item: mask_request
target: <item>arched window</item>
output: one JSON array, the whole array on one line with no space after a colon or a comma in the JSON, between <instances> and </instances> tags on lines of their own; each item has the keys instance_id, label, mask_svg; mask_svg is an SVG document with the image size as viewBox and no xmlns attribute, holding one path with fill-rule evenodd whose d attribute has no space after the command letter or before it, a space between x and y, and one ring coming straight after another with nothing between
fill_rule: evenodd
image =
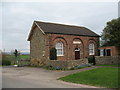
<instances>
[{"instance_id":1,"label":"arched window","mask_svg":"<svg viewBox=\"0 0 120 90\"><path fill-rule=\"evenodd\" d=\"M57 42L56 44L57 56L63 56L63 43L61 42Z\"/></svg>"},{"instance_id":2,"label":"arched window","mask_svg":"<svg viewBox=\"0 0 120 90\"><path fill-rule=\"evenodd\" d=\"M92 43L90 44L89 45L89 55L94 55L95 51L94 50L94 44Z\"/></svg>"}]
</instances>

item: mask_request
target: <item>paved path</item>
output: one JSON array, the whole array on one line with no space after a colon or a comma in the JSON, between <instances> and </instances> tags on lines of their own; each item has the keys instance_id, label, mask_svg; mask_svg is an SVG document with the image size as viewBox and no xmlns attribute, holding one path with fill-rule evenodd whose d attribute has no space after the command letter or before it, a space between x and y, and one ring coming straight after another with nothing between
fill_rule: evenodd
<instances>
[{"instance_id":1,"label":"paved path","mask_svg":"<svg viewBox=\"0 0 120 90\"><path fill-rule=\"evenodd\" d=\"M77 70L67 71L56 71L46 70L41 68L25 67L4 67L2 70L2 81L3 79L2 83L2 87L5 88L95 88L97 87L85 85L80 84L76 84L64 82L56 79L60 78L58 77L62 77L73 73L80 72L85 70L89 70L95 68L99 68L92 66L94 67L85 68Z\"/></svg>"}]
</instances>

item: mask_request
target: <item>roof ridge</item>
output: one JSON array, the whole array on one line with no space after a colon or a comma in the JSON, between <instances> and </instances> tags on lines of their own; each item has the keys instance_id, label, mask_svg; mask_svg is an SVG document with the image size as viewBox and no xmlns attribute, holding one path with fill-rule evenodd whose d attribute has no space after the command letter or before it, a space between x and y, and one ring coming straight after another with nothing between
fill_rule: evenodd
<instances>
[{"instance_id":1,"label":"roof ridge","mask_svg":"<svg viewBox=\"0 0 120 90\"><path fill-rule=\"evenodd\" d=\"M73 27L84 28L89 29L85 27L84 26L72 25L69 24L57 23L48 22L44 21L46 22L42 21L35 21L33 22L45 23L58 25L69 26Z\"/></svg>"},{"instance_id":2,"label":"roof ridge","mask_svg":"<svg viewBox=\"0 0 120 90\"><path fill-rule=\"evenodd\" d=\"M46 21L44 22L44 21L33 21L36 22L37 24L39 24L40 27L44 30L44 32L53 32L53 33L58 33L59 32L59 33L62 32L63 33L69 34L70 32L71 34L76 34L79 33L80 35L88 35L88 36L92 36L93 35L93 36L99 36L100 37L101 36L96 33L94 31L90 30L90 29L83 26L77 26L77 25L68 25L68 24L52 23L52 22L46 22ZM61 26L65 28L65 30L67 30L68 31L69 28L69 32L67 32L63 30L63 31L61 31L63 28L61 28ZM57 25L59 27L58 32L56 30L54 30L56 28ZM50 29L50 25L54 28ZM80 31L81 33L78 32L79 30L82 30ZM47 25L47 26L44 26L44 25ZM60 28L62 29L60 30ZM67 27L68 29L66 29ZM76 30L74 31L74 30ZM53 25L54 25L54 26ZM48 26L49 26L49 27ZM49 31L48 31L49 30ZM73 32L72 32L73 31ZM90 35L91 34L91 35Z\"/></svg>"}]
</instances>

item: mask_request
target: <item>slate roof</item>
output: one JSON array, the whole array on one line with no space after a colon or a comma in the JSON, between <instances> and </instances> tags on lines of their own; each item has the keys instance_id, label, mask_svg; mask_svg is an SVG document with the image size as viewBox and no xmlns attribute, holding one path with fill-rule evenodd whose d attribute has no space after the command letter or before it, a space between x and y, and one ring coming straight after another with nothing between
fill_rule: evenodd
<instances>
[{"instance_id":1,"label":"slate roof","mask_svg":"<svg viewBox=\"0 0 120 90\"><path fill-rule=\"evenodd\" d=\"M39 27L43 30L44 33L48 33L59 34L74 35L85 36L97 37L101 37L99 35L87 28L78 26L68 25L53 23L47 22L35 21L33 21L37 23Z\"/></svg>"},{"instance_id":2,"label":"slate roof","mask_svg":"<svg viewBox=\"0 0 120 90\"><path fill-rule=\"evenodd\" d=\"M35 21L45 33L50 33L63 34L77 35L88 36L100 36L87 28L78 26L67 25L61 24L51 23L45 22Z\"/></svg>"}]
</instances>

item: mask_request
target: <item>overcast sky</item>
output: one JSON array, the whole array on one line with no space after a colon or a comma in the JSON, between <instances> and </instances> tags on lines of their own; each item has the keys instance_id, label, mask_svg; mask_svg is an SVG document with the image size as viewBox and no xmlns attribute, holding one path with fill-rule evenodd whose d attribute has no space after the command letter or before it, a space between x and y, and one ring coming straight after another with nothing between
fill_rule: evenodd
<instances>
[{"instance_id":1,"label":"overcast sky","mask_svg":"<svg viewBox=\"0 0 120 90\"><path fill-rule=\"evenodd\" d=\"M34 20L40 21L44 21L58 23L70 24L74 25L83 26L88 28L100 35L102 31L105 26L107 21L109 21L118 17L118 3L116 2L33 2L35 3L31 2L3 2L2 5L0 3L0 7L3 7L2 8L2 40L1 39L0 42L2 41L2 51L4 49L7 51L17 49L21 51L29 51L29 42L27 41L28 35L30 31L32 24ZM1 16L0 18L1 20ZM0 33L1 35L1 31Z\"/></svg>"}]
</instances>

